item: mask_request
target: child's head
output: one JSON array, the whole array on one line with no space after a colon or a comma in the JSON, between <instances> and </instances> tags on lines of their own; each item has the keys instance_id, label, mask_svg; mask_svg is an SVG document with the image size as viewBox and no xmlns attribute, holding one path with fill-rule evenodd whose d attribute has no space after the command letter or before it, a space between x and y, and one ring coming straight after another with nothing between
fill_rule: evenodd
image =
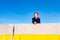
<instances>
[{"instance_id":1,"label":"child's head","mask_svg":"<svg viewBox=\"0 0 60 40\"><path fill-rule=\"evenodd\" d=\"M34 12L34 17L37 18L38 18L38 12Z\"/></svg>"}]
</instances>

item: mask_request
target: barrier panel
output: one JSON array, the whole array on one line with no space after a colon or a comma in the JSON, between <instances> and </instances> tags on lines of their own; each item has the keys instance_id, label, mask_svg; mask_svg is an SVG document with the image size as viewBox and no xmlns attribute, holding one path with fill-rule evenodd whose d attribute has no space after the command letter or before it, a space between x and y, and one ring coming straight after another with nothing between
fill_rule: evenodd
<instances>
[{"instance_id":1,"label":"barrier panel","mask_svg":"<svg viewBox=\"0 0 60 40\"><path fill-rule=\"evenodd\" d=\"M60 23L46 23L44 24L36 24L38 25L30 24L13 24L15 25L11 24L0 24L0 40L60 40Z\"/></svg>"},{"instance_id":2,"label":"barrier panel","mask_svg":"<svg viewBox=\"0 0 60 40\"><path fill-rule=\"evenodd\" d=\"M13 25L7 24L0 24L0 40L12 40L12 36L13 30Z\"/></svg>"},{"instance_id":3,"label":"barrier panel","mask_svg":"<svg viewBox=\"0 0 60 40\"><path fill-rule=\"evenodd\" d=\"M31 24L15 24L15 30L14 34L15 32L14 39L15 40L60 40L60 24L58 23L53 23L49 24L51 23L47 24L48 23L44 24L39 24L35 25Z\"/></svg>"}]
</instances>

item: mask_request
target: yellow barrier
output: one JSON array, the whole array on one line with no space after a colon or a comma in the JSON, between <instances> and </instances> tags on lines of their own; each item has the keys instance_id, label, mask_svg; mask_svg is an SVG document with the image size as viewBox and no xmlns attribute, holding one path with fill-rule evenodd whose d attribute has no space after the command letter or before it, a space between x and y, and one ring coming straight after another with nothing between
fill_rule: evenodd
<instances>
[{"instance_id":1,"label":"yellow barrier","mask_svg":"<svg viewBox=\"0 0 60 40\"><path fill-rule=\"evenodd\" d=\"M13 40L60 40L60 34L15 34ZM4 34L0 35L0 40L12 40L12 35L10 34Z\"/></svg>"},{"instance_id":2,"label":"yellow barrier","mask_svg":"<svg viewBox=\"0 0 60 40\"><path fill-rule=\"evenodd\" d=\"M15 34L14 39L15 40L59 40L60 35L56 34Z\"/></svg>"},{"instance_id":3,"label":"yellow barrier","mask_svg":"<svg viewBox=\"0 0 60 40\"><path fill-rule=\"evenodd\" d=\"M11 40L12 38L12 34L0 34L0 40Z\"/></svg>"}]
</instances>

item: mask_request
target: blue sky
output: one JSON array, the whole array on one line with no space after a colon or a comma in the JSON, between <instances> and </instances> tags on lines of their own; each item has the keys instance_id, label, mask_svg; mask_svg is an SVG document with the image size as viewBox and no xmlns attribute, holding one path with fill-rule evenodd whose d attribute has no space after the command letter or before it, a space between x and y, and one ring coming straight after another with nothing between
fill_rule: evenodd
<instances>
[{"instance_id":1,"label":"blue sky","mask_svg":"<svg viewBox=\"0 0 60 40\"><path fill-rule=\"evenodd\" d=\"M35 11L39 12L39 16L41 20L41 23L60 23L60 0L0 0L0 24L11 24L15 23L13 24L24 23L31 23L31 20L33 16L34 12Z\"/></svg>"}]
</instances>

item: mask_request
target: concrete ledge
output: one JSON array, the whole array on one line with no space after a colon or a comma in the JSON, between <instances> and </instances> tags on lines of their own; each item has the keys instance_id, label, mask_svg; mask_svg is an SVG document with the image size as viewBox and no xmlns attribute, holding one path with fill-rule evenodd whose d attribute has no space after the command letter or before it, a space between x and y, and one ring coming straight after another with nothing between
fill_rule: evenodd
<instances>
[{"instance_id":1,"label":"concrete ledge","mask_svg":"<svg viewBox=\"0 0 60 40\"><path fill-rule=\"evenodd\" d=\"M39 24L35 25L31 24L15 24L15 34L60 34L60 23L48 23L44 24Z\"/></svg>"},{"instance_id":2,"label":"concrete ledge","mask_svg":"<svg viewBox=\"0 0 60 40\"><path fill-rule=\"evenodd\" d=\"M60 23L46 23L44 24L39 24L35 25L31 24L0 24L0 34L12 34L13 32L13 25L15 29L14 28L14 33L17 34L60 34Z\"/></svg>"},{"instance_id":3,"label":"concrete ledge","mask_svg":"<svg viewBox=\"0 0 60 40\"><path fill-rule=\"evenodd\" d=\"M13 28L13 25L7 24L0 24L0 34L12 34L13 30L12 32Z\"/></svg>"}]
</instances>

